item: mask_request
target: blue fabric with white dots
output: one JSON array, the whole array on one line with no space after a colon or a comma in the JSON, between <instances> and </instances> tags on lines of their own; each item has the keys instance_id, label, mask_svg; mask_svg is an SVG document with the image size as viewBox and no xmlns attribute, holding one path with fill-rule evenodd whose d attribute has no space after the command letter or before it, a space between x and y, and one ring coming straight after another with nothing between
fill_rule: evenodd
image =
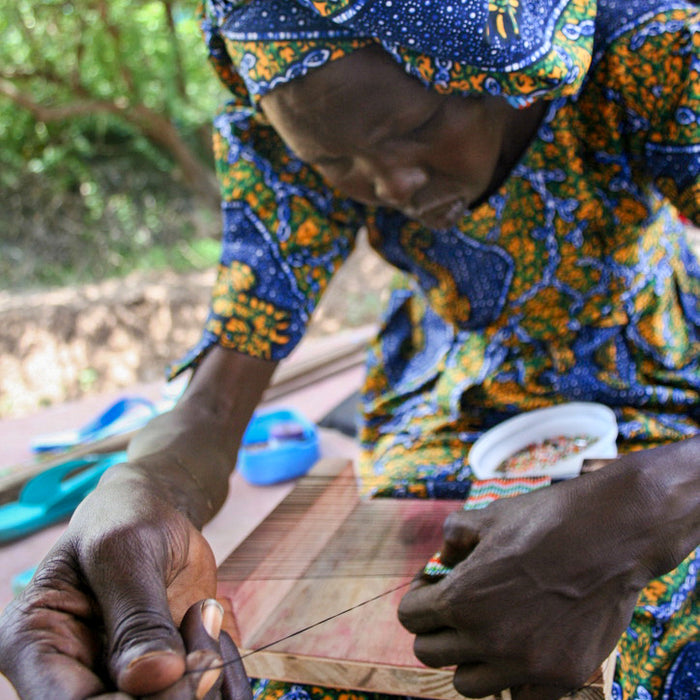
<instances>
[{"instance_id":1,"label":"blue fabric with white dots","mask_svg":"<svg viewBox=\"0 0 700 700\"><path fill-rule=\"evenodd\" d=\"M345 36L377 38L388 45L398 44L431 56L453 61L461 61L490 70L516 70L537 59L551 49L554 26L569 0L524 0L517 3L518 32L504 40L497 37L486 42L483 29L489 21L489 2L485 0L379 0L359 0L349 3L339 3L343 8L329 17L321 16L309 0L298 0L297 4L283 0L255 0L243 4L234 12L229 11L222 31L233 40L287 40Z\"/></svg>"},{"instance_id":2,"label":"blue fabric with white dots","mask_svg":"<svg viewBox=\"0 0 700 700\"><path fill-rule=\"evenodd\" d=\"M693 642L686 645L681 651L668 674L662 700L698 700L700 696L700 642Z\"/></svg>"}]
</instances>

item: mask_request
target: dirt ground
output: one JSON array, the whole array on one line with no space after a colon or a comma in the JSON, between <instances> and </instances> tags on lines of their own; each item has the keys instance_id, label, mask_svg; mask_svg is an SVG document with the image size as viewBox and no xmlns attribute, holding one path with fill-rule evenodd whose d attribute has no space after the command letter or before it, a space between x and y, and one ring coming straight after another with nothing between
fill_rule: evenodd
<instances>
[{"instance_id":1,"label":"dirt ground","mask_svg":"<svg viewBox=\"0 0 700 700\"><path fill-rule=\"evenodd\" d=\"M134 274L126 278L77 288L63 288L47 292L21 293L0 292L0 418L17 417L35 412L41 408L93 394L105 393L163 379L165 367L197 342L205 318L214 271L178 275L173 273ZM356 250L333 280L314 316L308 334L320 335L375 322L385 299L387 283L394 273L361 238Z\"/></svg>"}]
</instances>

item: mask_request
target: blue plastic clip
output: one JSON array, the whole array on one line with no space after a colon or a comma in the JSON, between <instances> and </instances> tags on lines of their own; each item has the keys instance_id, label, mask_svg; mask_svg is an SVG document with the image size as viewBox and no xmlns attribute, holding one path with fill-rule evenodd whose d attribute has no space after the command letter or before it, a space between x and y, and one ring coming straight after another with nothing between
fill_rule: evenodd
<instances>
[{"instance_id":1,"label":"blue plastic clip","mask_svg":"<svg viewBox=\"0 0 700 700\"><path fill-rule=\"evenodd\" d=\"M255 485L268 485L296 478L305 475L319 458L318 431L316 425L308 420L297 412L290 409L280 409L254 414L244 434L238 457L237 468L246 480Z\"/></svg>"}]
</instances>

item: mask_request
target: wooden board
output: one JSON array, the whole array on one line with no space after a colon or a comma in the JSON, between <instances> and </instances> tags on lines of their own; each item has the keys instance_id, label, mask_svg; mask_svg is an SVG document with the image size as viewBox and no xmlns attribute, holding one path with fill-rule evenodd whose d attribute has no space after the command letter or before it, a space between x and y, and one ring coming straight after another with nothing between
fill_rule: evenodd
<instances>
[{"instance_id":1,"label":"wooden board","mask_svg":"<svg viewBox=\"0 0 700 700\"><path fill-rule=\"evenodd\" d=\"M408 585L442 543L442 524L447 514L462 507L462 502L409 499L359 500L352 468L348 464L335 476L320 475L317 470L299 482L293 491L221 565L219 571L219 595L230 599L237 627L229 630L238 641L242 656L258 650L243 659L248 676L333 687L448 700L463 699L452 686L453 670L425 668L412 654L413 637L399 624L395 610ZM580 698L605 698L601 676ZM326 471L337 471L325 464Z\"/></svg>"}]
</instances>

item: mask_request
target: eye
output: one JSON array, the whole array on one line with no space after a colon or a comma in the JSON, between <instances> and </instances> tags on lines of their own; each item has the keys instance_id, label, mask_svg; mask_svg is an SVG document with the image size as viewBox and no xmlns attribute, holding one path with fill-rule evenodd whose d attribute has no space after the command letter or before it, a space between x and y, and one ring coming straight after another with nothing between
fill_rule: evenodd
<instances>
[{"instance_id":1,"label":"eye","mask_svg":"<svg viewBox=\"0 0 700 700\"><path fill-rule=\"evenodd\" d=\"M444 112L445 101L441 100L438 104L423 121L409 131L407 135L410 136L423 136L433 128L438 127Z\"/></svg>"}]
</instances>

